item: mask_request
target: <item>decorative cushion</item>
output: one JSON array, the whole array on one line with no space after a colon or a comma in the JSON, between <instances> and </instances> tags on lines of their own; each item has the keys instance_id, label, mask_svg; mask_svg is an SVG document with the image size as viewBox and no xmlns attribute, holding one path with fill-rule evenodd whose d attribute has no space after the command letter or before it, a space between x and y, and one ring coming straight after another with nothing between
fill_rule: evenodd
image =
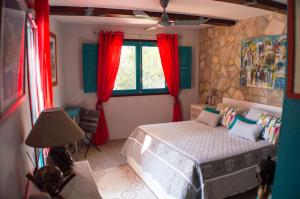
<instances>
[{"instance_id":1,"label":"decorative cushion","mask_svg":"<svg viewBox=\"0 0 300 199\"><path fill-rule=\"evenodd\" d=\"M259 120L261 114L267 114L267 112L256 108L251 107L253 108L250 108L249 112L245 115L246 118L252 120L258 121L258 118Z\"/></svg>"},{"instance_id":2,"label":"decorative cushion","mask_svg":"<svg viewBox=\"0 0 300 199\"><path fill-rule=\"evenodd\" d=\"M230 129L229 134L233 135L246 139L253 141L257 141L257 140L260 136L260 134L263 128L261 125L257 125L256 123L248 123L241 120L240 119L239 117L236 117L235 122L232 128Z\"/></svg>"},{"instance_id":3,"label":"decorative cushion","mask_svg":"<svg viewBox=\"0 0 300 199\"><path fill-rule=\"evenodd\" d=\"M234 120L237 114L238 114L239 108L230 107L226 107L224 110L223 115L221 121L221 125L225 126L225 127L229 128L231 124Z\"/></svg>"},{"instance_id":4,"label":"decorative cushion","mask_svg":"<svg viewBox=\"0 0 300 199\"><path fill-rule=\"evenodd\" d=\"M264 129L262 135L264 139L272 143L273 144L277 144L278 142L279 135L280 131L281 123L281 119L275 116L271 118L268 124Z\"/></svg>"},{"instance_id":5,"label":"decorative cushion","mask_svg":"<svg viewBox=\"0 0 300 199\"><path fill-rule=\"evenodd\" d=\"M216 110L219 110L220 112L224 112L225 108L226 108L229 106L223 103L218 103L220 104L217 104Z\"/></svg>"},{"instance_id":6,"label":"decorative cushion","mask_svg":"<svg viewBox=\"0 0 300 199\"><path fill-rule=\"evenodd\" d=\"M256 124L258 123L254 120L251 120L246 118L239 115L237 115L234 120L229 127L229 129L233 129L232 128L235 124L237 121L238 120L239 120L246 123L251 124Z\"/></svg>"},{"instance_id":7,"label":"decorative cushion","mask_svg":"<svg viewBox=\"0 0 300 199\"><path fill-rule=\"evenodd\" d=\"M201 123L206 124L212 127L216 127L220 120L220 115L215 113L209 112L204 109L204 111L203 109L197 118L196 121Z\"/></svg>"},{"instance_id":8,"label":"decorative cushion","mask_svg":"<svg viewBox=\"0 0 300 199\"><path fill-rule=\"evenodd\" d=\"M264 127L265 127L269 124L270 120L274 117L270 114L265 112L263 113L261 113L258 120L257 119L257 124L262 125Z\"/></svg>"},{"instance_id":9,"label":"decorative cushion","mask_svg":"<svg viewBox=\"0 0 300 199\"><path fill-rule=\"evenodd\" d=\"M216 110L216 108L211 107L207 107L203 110L205 110L212 113L219 114L220 114L220 111L218 110Z\"/></svg>"}]
</instances>

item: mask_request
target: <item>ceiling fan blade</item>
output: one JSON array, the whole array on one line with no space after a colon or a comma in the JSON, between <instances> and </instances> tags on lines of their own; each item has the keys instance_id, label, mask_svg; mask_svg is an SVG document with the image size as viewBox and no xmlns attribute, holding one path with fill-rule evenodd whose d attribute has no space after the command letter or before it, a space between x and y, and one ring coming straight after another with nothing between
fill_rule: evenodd
<instances>
[{"instance_id":1,"label":"ceiling fan blade","mask_svg":"<svg viewBox=\"0 0 300 199\"><path fill-rule=\"evenodd\" d=\"M157 22L159 22L159 18L153 17L148 16L148 15L144 17L141 16L129 15L113 14L106 14L105 17L112 17L121 18L136 19L147 20Z\"/></svg>"},{"instance_id":2,"label":"ceiling fan blade","mask_svg":"<svg viewBox=\"0 0 300 199\"><path fill-rule=\"evenodd\" d=\"M138 18L150 18L150 17L147 13L142 10L134 10L133 13L134 16Z\"/></svg>"},{"instance_id":3,"label":"ceiling fan blade","mask_svg":"<svg viewBox=\"0 0 300 199\"><path fill-rule=\"evenodd\" d=\"M87 8L83 11L85 11L85 15L88 16L92 16L95 9L96 8Z\"/></svg>"},{"instance_id":4,"label":"ceiling fan blade","mask_svg":"<svg viewBox=\"0 0 300 199\"><path fill-rule=\"evenodd\" d=\"M137 18L133 15L119 14L106 14L105 17L111 17L126 18Z\"/></svg>"},{"instance_id":5,"label":"ceiling fan blade","mask_svg":"<svg viewBox=\"0 0 300 199\"><path fill-rule=\"evenodd\" d=\"M253 6L257 4L258 4L257 0L252 0L252 2L246 3L245 6Z\"/></svg>"},{"instance_id":6,"label":"ceiling fan blade","mask_svg":"<svg viewBox=\"0 0 300 199\"><path fill-rule=\"evenodd\" d=\"M211 19L209 18L205 18L201 17L197 20L177 20L173 22L173 25L201 25L205 23Z\"/></svg>"},{"instance_id":7,"label":"ceiling fan blade","mask_svg":"<svg viewBox=\"0 0 300 199\"><path fill-rule=\"evenodd\" d=\"M144 29L145 30L155 30L164 26L161 26L159 23L155 25Z\"/></svg>"},{"instance_id":8,"label":"ceiling fan blade","mask_svg":"<svg viewBox=\"0 0 300 199\"><path fill-rule=\"evenodd\" d=\"M150 17L145 11L141 10L134 10L133 13L134 17L141 19L145 19L157 22L159 22L160 19L156 17Z\"/></svg>"}]
</instances>

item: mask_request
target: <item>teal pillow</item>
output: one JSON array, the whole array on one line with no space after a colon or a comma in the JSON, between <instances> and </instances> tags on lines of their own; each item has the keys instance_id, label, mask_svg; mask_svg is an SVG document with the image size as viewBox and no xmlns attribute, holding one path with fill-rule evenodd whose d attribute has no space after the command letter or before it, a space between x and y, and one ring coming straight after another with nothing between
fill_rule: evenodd
<instances>
[{"instance_id":1,"label":"teal pillow","mask_svg":"<svg viewBox=\"0 0 300 199\"><path fill-rule=\"evenodd\" d=\"M220 114L220 111L219 111L214 108L210 107L207 107L203 109L205 110L212 113L219 114Z\"/></svg>"},{"instance_id":2,"label":"teal pillow","mask_svg":"<svg viewBox=\"0 0 300 199\"><path fill-rule=\"evenodd\" d=\"M239 120L246 123L251 124L256 124L257 122L253 120L248 119L239 115L237 115L234 120L229 127L230 130L235 124L237 120Z\"/></svg>"}]
</instances>

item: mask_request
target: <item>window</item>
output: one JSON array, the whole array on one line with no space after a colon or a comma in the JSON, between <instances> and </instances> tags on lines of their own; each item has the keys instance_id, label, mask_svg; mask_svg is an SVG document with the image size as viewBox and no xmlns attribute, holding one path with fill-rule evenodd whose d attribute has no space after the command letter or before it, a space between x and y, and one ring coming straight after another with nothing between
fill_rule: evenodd
<instances>
[{"instance_id":1,"label":"window","mask_svg":"<svg viewBox=\"0 0 300 199\"><path fill-rule=\"evenodd\" d=\"M168 93L168 89L167 89L164 75L163 70L161 63L159 52L156 42L136 41L124 41L121 53L120 64L113 92L114 95L120 95L143 94L149 94Z\"/></svg>"},{"instance_id":2,"label":"window","mask_svg":"<svg viewBox=\"0 0 300 199\"><path fill-rule=\"evenodd\" d=\"M167 93L168 91L166 87L165 80L161 64L159 52L155 42L144 41L140 42L134 41L124 41L118 74L116 80L113 95L129 95L148 94ZM98 52L98 43L84 43L82 46L83 82L83 89L84 93L93 93L97 92L97 74ZM180 78L180 89L190 89L191 85L192 47L184 46L179 46L179 56Z\"/></svg>"},{"instance_id":3,"label":"window","mask_svg":"<svg viewBox=\"0 0 300 199\"><path fill-rule=\"evenodd\" d=\"M40 69L38 52L37 33L37 29L34 21L30 19L28 19L27 24L27 40L26 44L28 74L29 95L30 102L29 100L31 112L32 125L35 123L39 115L43 109L44 108L44 104L41 83ZM38 159L38 167L40 168L44 166L44 160L43 149L39 148L36 148L33 154L29 153L33 159L36 155Z\"/></svg>"},{"instance_id":4,"label":"window","mask_svg":"<svg viewBox=\"0 0 300 199\"><path fill-rule=\"evenodd\" d=\"M39 115L42 111L44 107L44 103L43 98L40 73L40 69L38 53L37 35L37 31L36 27L35 22L29 19L27 23L27 46L28 68L28 74L29 78L28 79L29 89L30 101L31 113L32 123L34 124L37 119Z\"/></svg>"}]
</instances>

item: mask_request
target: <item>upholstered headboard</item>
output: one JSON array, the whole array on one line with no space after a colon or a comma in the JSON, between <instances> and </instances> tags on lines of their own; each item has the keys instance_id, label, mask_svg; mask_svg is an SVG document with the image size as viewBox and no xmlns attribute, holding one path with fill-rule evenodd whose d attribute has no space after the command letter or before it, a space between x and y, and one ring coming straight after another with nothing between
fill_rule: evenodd
<instances>
[{"instance_id":1,"label":"upholstered headboard","mask_svg":"<svg viewBox=\"0 0 300 199\"><path fill-rule=\"evenodd\" d=\"M268 111L269 112L271 112L276 113L281 115L282 113L282 108L280 107L273 106L269 105L256 103L252 102L245 101L229 98L223 98L223 103L227 105L234 106L239 106L249 110L252 107Z\"/></svg>"}]
</instances>

